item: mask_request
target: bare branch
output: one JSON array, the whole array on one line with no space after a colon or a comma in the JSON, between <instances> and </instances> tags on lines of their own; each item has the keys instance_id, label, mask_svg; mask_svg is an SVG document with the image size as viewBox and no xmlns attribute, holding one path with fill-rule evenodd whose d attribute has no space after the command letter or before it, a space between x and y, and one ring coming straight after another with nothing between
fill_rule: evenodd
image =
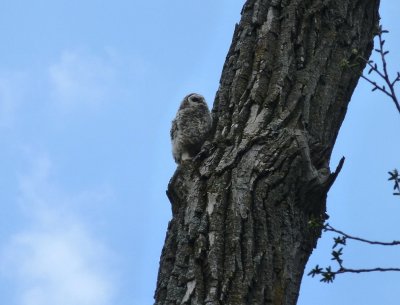
<instances>
[{"instance_id":1,"label":"bare branch","mask_svg":"<svg viewBox=\"0 0 400 305\"><path fill-rule=\"evenodd\" d=\"M376 272L400 272L400 268L382 268L380 267L368 269L353 269L345 268L341 267L343 268L339 270L335 273L337 274L348 273L359 273Z\"/></svg>"},{"instance_id":2,"label":"bare branch","mask_svg":"<svg viewBox=\"0 0 400 305\"><path fill-rule=\"evenodd\" d=\"M400 268L383 268L379 267L375 268L360 269L356 269L346 268L341 265L343 264L339 264L339 268L336 270L332 270L331 266L326 267L325 270L318 265L308 273L308 275L313 277L317 275L319 275L323 278L319 281L327 283L332 283L335 279L338 274L352 273L356 273L358 274L362 273L377 272L400 272Z\"/></svg>"},{"instance_id":3,"label":"bare branch","mask_svg":"<svg viewBox=\"0 0 400 305\"><path fill-rule=\"evenodd\" d=\"M336 229L330 225L328 224L327 223L324 227L324 230L334 232L340 234L348 239L356 240L362 242L374 245L391 246L400 245L400 241L384 242L377 241L373 241L350 235L342 231Z\"/></svg>"},{"instance_id":4,"label":"bare branch","mask_svg":"<svg viewBox=\"0 0 400 305\"><path fill-rule=\"evenodd\" d=\"M397 96L395 90L395 84L400 81L400 74L398 71L396 78L392 81L388 73L386 55L390 52L384 49L385 40L383 38L383 34L388 33L388 31L382 29L382 26L379 27L378 36L379 46L375 50L380 56L382 67L382 72L378 67L378 66L374 61L366 59L360 56L358 57L365 62L370 68L368 72L368 75L374 72L381 78L388 87L387 89L385 85L380 85L378 84L367 76L361 74L361 77L370 83L373 87L372 91L378 90L384 93L391 98L400 114L400 104Z\"/></svg>"}]
</instances>

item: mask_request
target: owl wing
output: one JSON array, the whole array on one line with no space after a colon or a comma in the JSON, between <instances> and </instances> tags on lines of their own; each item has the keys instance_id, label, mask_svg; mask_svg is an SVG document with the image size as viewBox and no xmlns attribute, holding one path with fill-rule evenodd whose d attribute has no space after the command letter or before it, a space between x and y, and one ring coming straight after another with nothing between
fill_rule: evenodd
<instances>
[{"instance_id":1,"label":"owl wing","mask_svg":"<svg viewBox=\"0 0 400 305\"><path fill-rule=\"evenodd\" d=\"M207 107L198 107L195 109L184 109L180 111L178 123L179 131L184 134L185 142L190 145L197 145L203 142L204 138L210 127L211 123L211 118Z\"/></svg>"},{"instance_id":2,"label":"owl wing","mask_svg":"<svg viewBox=\"0 0 400 305\"><path fill-rule=\"evenodd\" d=\"M175 118L172 122L171 130L170 131L170 135L172 141L175 137L176 138L178 130L178 125Z\"/></svg>"}]
</instances>

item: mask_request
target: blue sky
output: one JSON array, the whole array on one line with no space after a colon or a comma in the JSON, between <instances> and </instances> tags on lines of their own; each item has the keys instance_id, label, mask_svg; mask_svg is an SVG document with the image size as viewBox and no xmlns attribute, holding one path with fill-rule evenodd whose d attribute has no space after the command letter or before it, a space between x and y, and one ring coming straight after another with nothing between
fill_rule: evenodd
<instances>
[{"instance_id":1,"label":"blue sky","mask_svg":"<svg viewBox=\"0 0 400 305\"><path fill-rule=\"evenodd\" d=\"M171 213L165 190L175 168L171 153L169 137L170 123L183 96L190 92L201 92L211 105L216 92L222 67L231 39L235 22L239 21L242 1L223 0L182 1L147 1L41 0L33 2L14 0L0 3L0 137L2 144L0 182L0 292L3 302L10 305L147 305L152 303L160 254ZM329 195L328 210L332 224L351 233L375 239L399 240L398 216L400 212L400 202L391 195L391 186L387 181L387 171L400 166L398 135L400 118L391 102L380 93L371 93L368 84L360 81L339 136L332 161L333 169L342 155L347 157L344 169ZM303 282L299 304L373 304L398 305L396 291L400 278L400 274L370 274L358 276L348 275L338 278L333 285L326 285L307 277ZM351 267L398 266L400 250L364 248L352 242L345 250L345 261ZM400 63L398 17L400 10L397 0L387 0L382 3L382 23L392 32L386 37L392 63ZM331 236L325 235L311 258L307 271L316 264L330 265Z\"/></svg>"}]
</instances>

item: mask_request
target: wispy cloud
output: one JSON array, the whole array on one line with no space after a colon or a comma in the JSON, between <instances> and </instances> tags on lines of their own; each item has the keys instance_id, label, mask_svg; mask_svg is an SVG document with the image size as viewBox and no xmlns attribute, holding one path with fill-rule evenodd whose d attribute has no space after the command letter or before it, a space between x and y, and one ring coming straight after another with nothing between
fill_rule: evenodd
<instances>
[{"instance_id":1,"label":"wispy cloud","mask_svg":"<svg viewBox=\"0 0 400 305\"><path fill-rule=\"evenodd\" d=\"M22 206L28 221L25 229L13 235L2 250L1 265L2 276L6 276L15 281L18 291L21 291L18 300L18 305L106 305L111 304L115 289L115 278L110 270L111 253L102 242L90 233L83 221L79 220L68 208L68 199L50 181L51 162L47 157L37 159L31 173L21 176L20 185Z\"/></svg>"},{"instance_id":2,"label":"wispy cloud","mask_svg":"<svg viewBox=\"0 0 400 305\"><path fill-rule=\"evenodd\" d=\"M90 105L94 106L102 102L109 97L110 91L115 82L116 74L115 66L110 52L106 52L101 56L90 54L80 51L64 51L61 56L60 60L49 67L49 76L52 87L53 98L63 106L66 107Z\"/></svg>"}]
</instances>

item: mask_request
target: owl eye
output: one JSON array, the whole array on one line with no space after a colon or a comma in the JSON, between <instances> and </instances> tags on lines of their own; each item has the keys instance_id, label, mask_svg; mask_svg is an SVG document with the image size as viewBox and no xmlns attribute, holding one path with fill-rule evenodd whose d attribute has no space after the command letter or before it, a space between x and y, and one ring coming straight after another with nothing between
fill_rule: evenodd
<instances>
[{"instance_id":1,"label":"owl eye","mask_svg":"<svg viewBox=\"0 0 400 305\"><path fill-rule=\"evenodd\" d=\"M201 98L197 96L193 96L189 99L194 102L200 102L201 100Z\"/></svg>"}]
</instances>

